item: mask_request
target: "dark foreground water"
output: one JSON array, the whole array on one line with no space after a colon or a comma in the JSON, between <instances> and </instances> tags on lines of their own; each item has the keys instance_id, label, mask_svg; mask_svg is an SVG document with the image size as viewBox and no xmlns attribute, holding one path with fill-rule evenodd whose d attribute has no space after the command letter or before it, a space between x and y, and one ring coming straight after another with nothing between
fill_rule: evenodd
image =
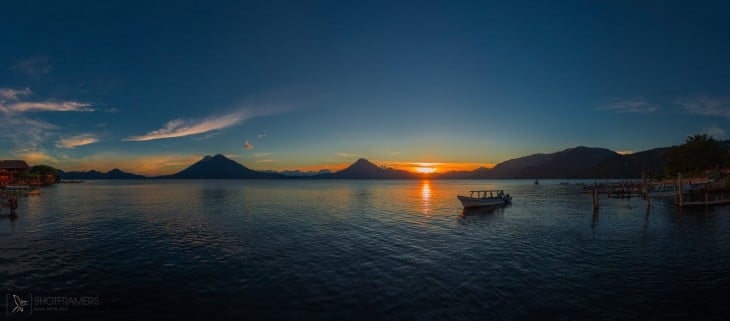
<instances>
[{"instance_id":1,"label":"dark foreground water","mask_svg":"<svg viewBox=\"0 0 730 321\"><path fill-rule=\"evenodd\" d=\"M77 185L59 185L44 189L42 196L21 200L18 219L0 217L0 291L4 291L2 318L63 319L191 319L464 320L561 319L565 320L674 319L730 319L730 207L676 210L668 201L654 201L654 208L646 212L643 199L613 200L602 198L600 213L594 215L589 195L578 193L579 188L546 181L535 187L530 181L261 181L256 180L152 181L93 181ZM464 213L455 195L469 190L501 188L514 195L514 204L508 208ZM14 313L13 294L29 303Z\"/></svg>"}]
</instances>

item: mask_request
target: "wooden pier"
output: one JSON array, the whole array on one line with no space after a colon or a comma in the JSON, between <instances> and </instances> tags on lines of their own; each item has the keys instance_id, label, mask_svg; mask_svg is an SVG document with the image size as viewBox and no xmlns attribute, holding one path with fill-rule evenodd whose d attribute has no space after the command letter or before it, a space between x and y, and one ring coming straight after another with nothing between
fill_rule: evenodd
<instances>
[{"instance_id":1,"label":"wooden pier","mask_svg":"<svg viewBox=\"0 0 730 321\"><path fill-rule=\"evenodd\" d=\"M730 177L726 177L718 182L706 182L701 187L691 189L685 193L677 192L675 196L675 205L679 207L687 207L723 205L730 204ZM677 186L682 186L682 177L681 173L678 173L677 180Z\"/></svg>"},{"instance_id":2,"label":"wooden pier","mask_svg":"<svg viewBox=\"0 0 730 321\"><path fill-rule=\"evenodd\" d=\"M668 184L673 185L674 201L675 205L679 207L696 206L706 206L730 204L730 177L726 177L716 182L706 179L692 179L694 181L691 185L689 180L684 180L681 173L678 173L677 177ZM599 194L604 194L609 198L622 198L641 197L645 199L647 208L651 208L651 199L652 184L659 185L667 185L666 181L650 183L642 172L642 177L641 181L634 181L630 180L617 182L608 182L600 183L596 182L592 185L586 185L583 189L583 193L590 193L594 209L599 209ZM696 183L697 180L701 183Z\"/></svg>"}]
</instances>

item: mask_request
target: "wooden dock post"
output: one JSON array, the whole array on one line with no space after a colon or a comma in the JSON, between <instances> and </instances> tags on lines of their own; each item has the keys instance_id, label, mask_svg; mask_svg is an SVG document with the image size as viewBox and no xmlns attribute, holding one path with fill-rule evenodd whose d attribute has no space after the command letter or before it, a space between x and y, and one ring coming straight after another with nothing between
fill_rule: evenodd
<instances>
[{"instance_id":1,"label":"wooden dock post","mask_svg":"<svg viewBox=\"0 0 730 321\"><path fill-rule=\"evenodd\" d=\"M680 171L678 174L678 188L679 206L682 207L683 205L683 198L682 179L682 175Z\"/></svg>"},{"instance_id":2,"label":"wooden dock post","mask_svg":"<svg viewBox=\"0 0 730 321\"><path fill-rule=\"evenodd\" d=\"M17 215L16 212L17 206L18 208L18 203L17 198L12 197L8 199L8 201L10 209L10 216L12 217Z\"/></svg>"},{"instance_id":3,"label":"wooden dock post","mask_svg":"<svg viewBox=\"0 0 730 321\"><path fill-rule=\"evenodd\" d=\"M598 193L598 187L596 183L594 181L594 186L592 190L592 198L594 209L598 209L599 208Z\"/></svg>"},{"instance_id":4,"label":"wooden dock post","mask_svg":"<svg viewBox=\"0 0 730 321\"><path fill-rule=\"evenodd\" d=\"M644 193L644 197L646 201L646 205L648 209L649 208L651 207L650 195L649 194L649 189L645 174L642 170L642 177Z\"/></svg>"}]
</instances>

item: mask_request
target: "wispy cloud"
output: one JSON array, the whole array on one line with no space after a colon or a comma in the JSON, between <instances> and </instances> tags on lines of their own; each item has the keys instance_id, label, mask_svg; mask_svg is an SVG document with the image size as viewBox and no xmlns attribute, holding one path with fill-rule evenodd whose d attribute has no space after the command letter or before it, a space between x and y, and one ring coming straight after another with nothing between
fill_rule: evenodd
<instances>
[{"instance_id":1,"label":"wispy cloud","mask_svg":"<svg viewBox=\"0 0 730 321\"><path fill-rule=\"evenodd\" d=\"M267 136L266 134L261 134L257 135L258 138L261 139Z\"/></svg>"},{"instance_id":2,"label":"wispy cloud","mask_svg":"<svg viewBox=\"0 0 730 321\"><path fill-rule=\"evenodd\" d=\"M235 125L247 119L246 113L242 112L236 112L224 116L202 120L189 120L177 119L170 121L162 128L140 136L132 136L125 139L127 141L145 141L169 138L181 137L205 133L212 131L221 129Z\"/></svg>"},{"instance_id":3,"label":"wispy cloud","mask_svg":"<svg viewBox=\"0 0 730 321\"><path fill-rule=\"evenodd\" d=\"M76 147L90 144L95 143L100 141L97 135L91 134L81 134L66 138L62 138L57 142L55 146L59 148L64 148L71 149Z\"/></svg>"},{"instance_id":4,"label":"wispy cloud","mask_svg":"<svg viewBox=\"0 0 730 321\"><path fill-rule=\"evenodd\" d=\"M53 131L59 128L56 125L43 121L26 118L27 117L4 115L0 114L0 120L3 124L0 127L0 136L10 140L17 148L21 146L25 149L34 149L39 148L41 144L53 135Z\"/></svg>"},{"instance_id":5,"label":"wispy cloud","mask_svg":"<svg viewBox=\"0 0 730 321\"><path fill-rule=\"evenodd\" d=\"M10 70L22 73L30 77L37 77L43 75L48 74L52 71L51 56L34 56L17 62L10 66Z\"/></svg>"},{"instance_id":6,"label":"wispy cloud","mask_svg":"<svg viewBox=\"0 0 730 321\"><path fill-rule=\"evenodd\" d=\"M709 135L716 139L722 140L727 138L727 134L724 128L722 128L714 124L710 125L709 125L701 130L700 133Z\"/></svg>"},{"instance_id":7,"label":"wispy cloud","mask_svg":"<svg viewBox=\"0 0 730 321\"><path fill-rule=\"evenodd\" d=\"M34 94L30 88L0 88L0 135L3 139L10 142L16 149L13 153L29 160L40 161L56 161L45 153L44 145L56 135L59 127L46 121L32 118L27 115L33 112L89 112L94 111L90 104L73 101L30 101L26 97ZM63 148L70 148L90 143L91 137L72 137L60 139L55 146Z\"/></svg>"},{"instance_id":8,"label":"wispy cloud","mask_svg":"<svg viewBox=\"0 0 730 321\"><path fill-rule=\"evenodd\" d=\"M711 97L703 96L690 99L681 99L676 102L686 109L689 113L706 116L717 116L726 118L730 118L730 97Z\"/></svg>"},{"instance_id":9,"label":"wispy cloud","mask_svg":"<svg viewBox=\"0 0 730 321\"><path fill-rule=\"evenodd\" d=\"M216 136L220 135L221 132L219 131L213 131L206 134L201 137L194 138L191 140L196 141L202 141L210 139Z\"/></svg>"},{"instance_id":10,"label":"wispy cloud","mask_svg":"<svg viewBox=\"0 0 730 321\"><path fill-rule=\"evenodd\" d=\"M87 103L72 101L29 101L23 98L34 93L28 88L12 89L14 88L0 88L0 111L6 113L42 112L45 111L68 112L90 112L94 111L91 104Z\"/></svg>"},{"instance_id":11,"label":"wispy cloud","mask_svg":"<svg viewBox=\"0 0 730 321\"><path fill-rule=\"evenodd\" d=\"M360 155L354 153L344 152L339 152L335 154L337 155L336 156L348 158L353 158L360 157Z\"/></svg>"},{"instance_id":12,"label":"wispy cloud","mask_svg":"<svg viewBox=\"0 0 730 321\"><path fill-rule=\"evenodd\" d=\"M254 149L254 146L247 141L249 140L246 140L243 146L245 149L249 150Z\"/></svg>"},{"instance_id":13,"label":"wispy cloud","mask_svg":"<svg viewBox=\"0 0 730 321\"><path fill-rule=\"evenodd\" d=\"M71 101L65 102L22 102L0 105L0 110L7 112L23 112L46 111L69 112L92 112L95 110L89 105L91 104Z\"/></svg>"},{"instance_id":14,"label":"wispy cloud","mask_svg":"<svg viewBox=\"0 0 730 321\"><path fill-rule=\"evenodd\" d=\"M610 111L618 113L650 113L659 110L658 106L648 103L645 99L634 99L622 100L606 105L598 107L597 110Z\"/></svg>"},{"instance_id":15,"label":"wispy cloud","mask_svg":"<svg viewBox=\"0 0 730 321\"><path fill-rule=\"evenodd\" d=\"M267 157L274 155L280 154L278 153L254 153L252 156L256 158Z\"/></svg>"},{"instance_id":16,"label":"wispy cloud","mask_svg":"<svg viewBox=\"0 0 730 321\"><path fill-rule=\"evenodd\" d=\"M9 88L0 88L0 102L8 100L18 100L20 97L29 95L33 92L28 88L15 89Z\"/></svg>"},{"instance_id":17,"label":"wispy cloud","mask_svg":"<svg viewBox=\"0 0 730 321\"><path fill-rule=\"evenodd\" d=\"M168 122L163 128L152 131L144 135L136 136L131 136L124 139L126 141L145 141L169 138L181 137L205 133L230 127L241 123L252 118L283 112L292 109L292 106L271 106L266 105L262 106L257 106L240 108L228 114L217 117L212 117L200 120L180 119L175 119Z\"/></svg>"},{"instance_id":18,"label":"wispy cloud","mask_svg":"<svg viewBox=\"0 0 730 321\"><path fill-rule=\"evenodd\" d=\"M56 163L59 161L53 157L42 151L27 151L16 154L32 166L34 165L38 165L46 163Z\"/></svg>"}]
</instances>

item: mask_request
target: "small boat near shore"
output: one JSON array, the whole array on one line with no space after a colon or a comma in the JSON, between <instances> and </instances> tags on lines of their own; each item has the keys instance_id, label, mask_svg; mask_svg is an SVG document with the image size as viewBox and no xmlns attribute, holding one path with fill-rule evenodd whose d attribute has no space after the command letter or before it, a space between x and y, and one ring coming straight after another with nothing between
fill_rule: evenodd
<instances>
[{"instance_id":1,"label":"small boat near shore","mask_svg":"<svg viewBox=\"0 0 730 321\"><path fill-rule=\"evenodd\" d=\"M512 198L509 194L505 194L503 190L477 190L473 191L470 191L470 196L457 195L457 197L461 202L464 208L472 208L481 207L498 206L505 205L511 203Z\"/></svg>"},{"instance_id":2,"label":"small boat near shore","mask_svg":"<svg viewBox=\"0 0 730 321\"><path fill-rule=\"evenodd\" d=\"M40 188L36 187L32 187L28 185L7 185L9 186L4 186L0 191L0 192L4 193L20 195L40 195Z\"/></svg>"}]
</instances>

